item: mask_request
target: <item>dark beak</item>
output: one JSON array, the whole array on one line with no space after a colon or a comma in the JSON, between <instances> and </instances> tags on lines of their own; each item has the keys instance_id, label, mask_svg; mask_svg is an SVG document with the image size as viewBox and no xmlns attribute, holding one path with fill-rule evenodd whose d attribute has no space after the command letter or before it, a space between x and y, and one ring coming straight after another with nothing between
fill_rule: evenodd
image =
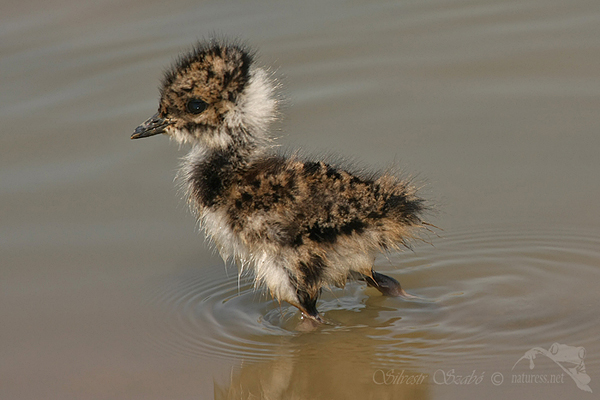
<instances>
[{"instance_id":1,"label":"dark beak","mask_svg":"<svg viewBox=\"0 0 600 400\"><path fill-rule=\"evenodd\" d=\"M159 117L159 113L157 113L137 127L131 137L131 139L135 139L147 137L163 133L165 133L165 129L169 124L169 122L163 118Z\"/></svg>"}]
</instances>

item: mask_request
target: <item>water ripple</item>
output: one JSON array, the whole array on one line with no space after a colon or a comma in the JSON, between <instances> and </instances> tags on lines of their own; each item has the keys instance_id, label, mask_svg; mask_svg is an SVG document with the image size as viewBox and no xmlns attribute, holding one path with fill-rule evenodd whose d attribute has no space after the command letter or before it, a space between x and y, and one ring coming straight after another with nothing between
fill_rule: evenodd
<instances>
[{"instance_id":1,"label":"water ripple","mask_svg":"<svg viewBox=\"0 0 600 400\"><path fill-rule=\"evenodd\" d=\"M351 332L377 342L382 350L381 359L400 357L404 359L460 355L462 359L478 359L487 355L492 347L494 352L566 340L585 345L594 336L596 289L600 274L600 236L578 230L542 230L516 231L495 229L452 233L435 241L435 246L419 245L413 251L390 256L377 261L377 269L393 276L401 282L408 292L419 297L413 300L387 298L359 283L351 283L344 289L325 290L318 306L326 318L334 322L312 333L318 335ZM261 290L254 290L252 278L227 271L221 266L193 269L161 280L150 295L154 317L159 333L151 338L153 346L192 357L205 356L232 359L259 360L293 351L293 346L281 346L303 335L296 329L301 320L296 309L284 303L280 305Z\"/></svg>"}]
</instances>

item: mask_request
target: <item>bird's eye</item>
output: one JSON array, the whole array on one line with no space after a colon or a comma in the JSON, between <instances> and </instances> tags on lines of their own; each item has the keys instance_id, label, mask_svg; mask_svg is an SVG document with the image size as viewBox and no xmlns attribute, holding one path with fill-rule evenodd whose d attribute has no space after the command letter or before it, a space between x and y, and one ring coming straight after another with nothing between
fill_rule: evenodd
<instances>
[{"instance_id":1,"label":"bird's eye","mask_svg":"<svg viewBox=\"0 0 600 400\"><path fill-rule=\"evenodd\" d=\"M192 114L199 114L201 113L207 108L208 104L204 101L200 99L192 99L190 100L189 100L186 106L187 111Z\"/></svg>"}]
</instances>

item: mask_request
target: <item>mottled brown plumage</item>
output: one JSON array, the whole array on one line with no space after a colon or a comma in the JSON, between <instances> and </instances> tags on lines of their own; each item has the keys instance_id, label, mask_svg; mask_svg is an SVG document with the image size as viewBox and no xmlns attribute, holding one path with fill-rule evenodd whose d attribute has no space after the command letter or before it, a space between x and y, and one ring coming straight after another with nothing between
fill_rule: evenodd
<instances>
[{"instance_id":1,"label":"mottled brown plumage","mask_svg":"<svg viewBox=\"0 0 600 400\"><path fill-rule=\"evenodd\" d=\"M277 102L272 81L265 71L254 66L252 53L240 44L213 41L199 44L175 64L163 79L159 112L135 130L132 139L162 133L193 146L183 164L180 176L191 205L208 237L212 239L225 259L232 258L243 266L252 265L258 283L264 283L275 297L295 305L307 316L316 321L322 321L315 306L321 289L329 285L344 286L348 277L361 279L388 295L404 294L397 281L372 270L373 257L377 252L405 245L425 223L420 219L425 207L414 186L389 174L353 173L330 163L276 154L272 149L268 126L274 119Z\"/></svg>"}]
</instances>

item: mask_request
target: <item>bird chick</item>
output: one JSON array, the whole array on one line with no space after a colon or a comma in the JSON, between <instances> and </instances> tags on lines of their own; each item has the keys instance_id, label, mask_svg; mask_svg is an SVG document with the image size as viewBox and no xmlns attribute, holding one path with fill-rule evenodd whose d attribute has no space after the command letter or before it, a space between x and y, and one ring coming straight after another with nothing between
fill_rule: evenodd
<instances>
[{"instance_id":1,"label":"bird chick","mask_svg":"<svg viewBox=\"0 0 600 400\"><path fill-rule=\"evenodd\" d=\"M190 204L207 236L214 242L223 258L253 267L257 285L264 284L278 301L285 301L299 308L304 316L318 322L323 321L317 309L317 300L323 287L333 285L343 288L348 278L361 279L387 296L405 295L398 281L372 270L376 252L403 247L426 223L420 218L426 206L409 181L401 180L389 174L354 173L322 161L308 160L296 155L286 156L274 152L268 126L275 120L277 103L276 87L268 72L254 65L254 53L242 44L213 40L197 44L189 53L182 55L165 74L161 86L158 112L137 128L131 138L136 139L164 133L181 143L190 143L191 149L181 167L180 176Z\"/></svg>"}]
</instances>

